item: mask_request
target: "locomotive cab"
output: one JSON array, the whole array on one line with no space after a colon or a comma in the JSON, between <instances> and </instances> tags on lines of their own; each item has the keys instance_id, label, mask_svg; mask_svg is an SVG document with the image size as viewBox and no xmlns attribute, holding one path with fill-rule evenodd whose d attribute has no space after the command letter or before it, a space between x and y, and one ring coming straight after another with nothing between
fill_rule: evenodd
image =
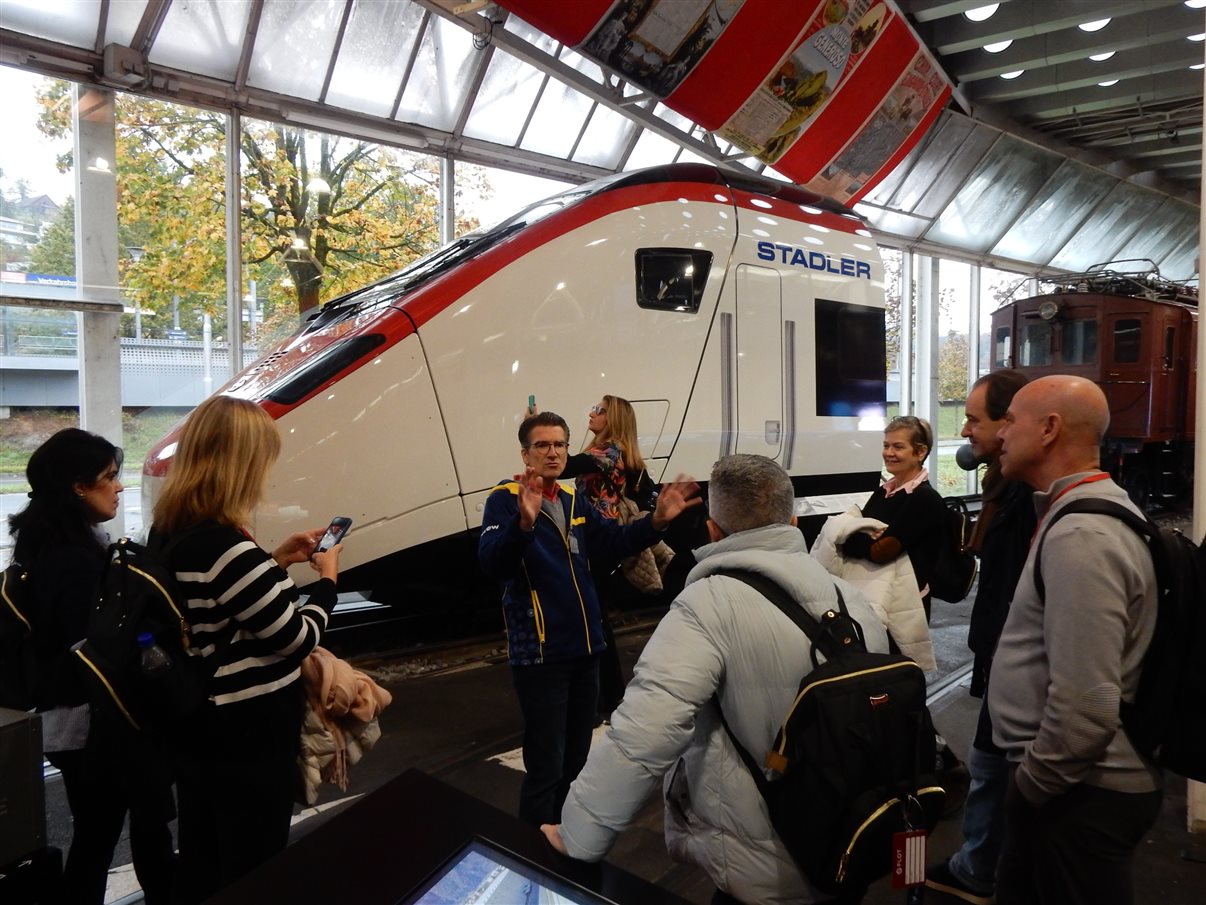
<instances>
[{"instance_id":1,"label":"locomotive cab","mask_svg":"<svg viewBox=\"0 0 1206 905\"><path fill-rule=\"evenodd\" d=\"M1110 409L1110 423L1103 446L1102 463L1140 505L1170 505L1185 497L1192 476L1198 307L1194 291L1162 280L1153 270L1130 274L1101 268L1064 278L1048 293L1004 304L992 314L991 368L1017 368L1031 379L1054 374L1070 374L1094 380L1106 394Z\"/></svg>"}]
</instances>

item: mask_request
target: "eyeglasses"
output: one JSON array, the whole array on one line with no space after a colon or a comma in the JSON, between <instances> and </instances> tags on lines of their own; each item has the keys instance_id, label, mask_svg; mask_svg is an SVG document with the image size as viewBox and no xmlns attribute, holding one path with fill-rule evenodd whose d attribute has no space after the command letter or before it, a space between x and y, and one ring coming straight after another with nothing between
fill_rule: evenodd
<instances>
[{"instance_id":1,"label":"eyeglasses","mask_svg":"<svg viewBox=\"0 0 1206 905\"><path fill-rule=\"evenodd\" d=\"M566 451L569 445L567 441L538 441L528 444L523 448L533 450L541 454L547 455L550 451L554 451L559 454Z\"/></svg>"},{"instance_id":2,"label":"eyeglasses","mask_svg":"<svg viewBox=\"0 0 1206 905\"><path fill-rule=\"evenodd\" d=\"M589 413L592 415L599 415L606 414L607 408L604 406L597 404L590 408Z\"/></svg>"}]
</instances>

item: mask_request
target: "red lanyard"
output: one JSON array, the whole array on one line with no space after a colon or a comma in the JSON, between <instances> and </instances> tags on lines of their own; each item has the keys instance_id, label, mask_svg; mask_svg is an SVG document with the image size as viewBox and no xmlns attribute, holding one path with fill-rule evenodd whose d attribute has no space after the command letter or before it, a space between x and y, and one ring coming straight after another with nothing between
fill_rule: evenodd
<instances>
[{"instance_id":1,"label":"red lanyard","mask_svg":"<svg viewBox=\"0 0 1206 905\"><path fill-rule=\"evenodd\" d=\"M1102 472L1097 474L1086 477L1072 483L1059 492L1051 501L1047 510L1048 515L1051 510L1059 499L1075 488L1082 485L1106 479L1110 476L1107 472ZM1030 542L1032 545L1039 532L1041 524L1036 526ZM1043 520L1046 521L1046 513Z\"/></svg>"}]
</instances>

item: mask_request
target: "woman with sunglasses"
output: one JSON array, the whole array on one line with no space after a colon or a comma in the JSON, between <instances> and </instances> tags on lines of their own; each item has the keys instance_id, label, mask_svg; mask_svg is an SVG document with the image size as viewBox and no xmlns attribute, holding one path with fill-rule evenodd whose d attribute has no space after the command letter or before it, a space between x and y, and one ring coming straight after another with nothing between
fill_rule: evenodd
<instances>
[{"instance_id":1,"label":"woman with sunglasses","mask_svg":"<svg viewBox=\"0 0 1206 905\"><path fill-rule=\"evenodd\" d=\"M915 574L927 621L930 617L931 599L929 582L946 528L946 507L941 497L928 480L928 471L923 464L933 445L933 431L928 421L912 416L901 416L891 420L885 428L882 455L889 477L871 496L862 511L862 516L883 521L888 527L875 534L855 533L842 544L843 555L882 563L891 562L906 553Z\"/></svg>"},{"instance_id":2,"label":"woman with sunglasses","mask_svg":"<svg viewBox=\"0 0 1206 905\"><path fill-rule=\"evenodd\" d=\"M131 853L135 872L148 904L170 901L175 859L169 823L175 816L167 758L144 736L87 705L84 683L70 649L87 635L88 617L106 566L108 539L99 526L115 517L120 506L122 450L101 436L71 427L54 434L31 455L26 470L30 491L27 507L9 517L9 530L14 539L13 560L27 572L35 649L34 703L42 718L43 746L47 759L60 771L72 819L72 838L58 894L39 901L92 905L104 903L110 864L129 812Z\"/></svg>"}]
</instances>

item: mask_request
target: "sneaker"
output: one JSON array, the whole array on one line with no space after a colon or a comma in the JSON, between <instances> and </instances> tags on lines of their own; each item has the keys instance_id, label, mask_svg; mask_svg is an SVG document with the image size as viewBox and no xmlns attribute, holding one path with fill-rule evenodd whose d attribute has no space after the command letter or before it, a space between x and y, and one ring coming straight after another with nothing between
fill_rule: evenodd
<instances>
[{"instance_id":1,"label":"sneaker","mask_svg":"<svg viewBox=\"0 0 1206 905\"><path fill-rule=\"evenodd\" d=\"M990 894L986 895L974 891L952 874L949 868L949 862L945 862L940 865L929 867L927 871L926 887L972 905L992 905L994 897Z\"/></svg>"}]
</instances>

